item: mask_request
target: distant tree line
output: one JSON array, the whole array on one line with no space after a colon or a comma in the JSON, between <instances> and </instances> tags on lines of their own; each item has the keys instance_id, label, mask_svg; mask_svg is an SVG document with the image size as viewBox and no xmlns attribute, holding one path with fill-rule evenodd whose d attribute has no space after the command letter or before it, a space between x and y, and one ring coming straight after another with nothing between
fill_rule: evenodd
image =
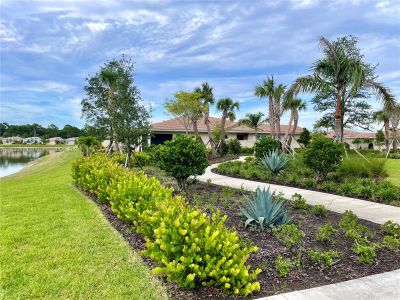
<instances>
[{"instance_id":1,"label":"distant tree line","mask_svg":"<svg viewBox=\"0 0 400 300\"><path fill-rule=\"evenodd\" d=\"M46 127L36 123L31 124L19 125L12 125L4 122L0 124L0 136L3 137L19 136L23 138L31 137L35 136L40 137L43 139L47 139L53 137L60 137L64 138L77 137L85 135L92 135L96 136L100 138L102 133L98 133L93 129L89 127L86 127L82 129L68 124L61 128L57 127L56 125L52 124Z\"/></svg>"}]
</instances>

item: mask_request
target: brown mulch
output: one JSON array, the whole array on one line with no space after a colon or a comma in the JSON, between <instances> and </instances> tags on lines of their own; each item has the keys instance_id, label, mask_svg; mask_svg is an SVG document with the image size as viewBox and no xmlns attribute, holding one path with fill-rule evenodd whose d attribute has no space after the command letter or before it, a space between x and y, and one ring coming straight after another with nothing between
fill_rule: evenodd
<instances>
[{"instance_id":1,"label":"brown mulch","mask_svg":"<svg viewBox=\"0 0 400 300\"><path fill-rule=\"evenodd\" d=\"M246 297L240 297L224 294L221 290L211 287L202 287L196 290L183 289L173 283L167 282L166 278L161 278L169 291L171 298L176 299L234 299L238 298L253 299L276 294L330 284L393 270L400 268L400 252L392 252L382 249L377 250L378 255L372 265L367 265L358 261L352 250L353 241L345 236L342 232L338 231L335 236L336 243L331 245L316 241L315 237L316 229L330 221L335 228L342 215L329 211L326 217L316 217L311 212L295 210L288 206L289 214L305 233L302 248L306 251L310 249L326 250L335 249L340 253L340 257L331 268L321 270L319 266L312 263L307 254L303 255L301 268L291 270L290 274L284 278L279 277L274 267L274 261L279 254L285 257L294 257L294 254L289 251L276 239L272 233L254 228L244 229L244 218L241 214L238 207L243 198L242 191L221 187L216 185L204 183L197 183L189 187L186 197L191 204L198 206L209 214L216 208L228 216L226 225L236 230L243 239L249 241L258 247L259 251L251 255L248 262L254 268L260 268L264 271L257 278L261 285L261 291ZM146 249L143 237L132 230L132 226L121 221L112 212L109 204L100 204L96 198L86 193L91 199L97 203L113 227L121 234L134 250L139 251ZM377 232L373 240L377 242L381 241L383 236L377 224L360 219L360 223ZM148 257L142 256L144 262L150 269L157 265Z\"/></svg>"}]
</instances>

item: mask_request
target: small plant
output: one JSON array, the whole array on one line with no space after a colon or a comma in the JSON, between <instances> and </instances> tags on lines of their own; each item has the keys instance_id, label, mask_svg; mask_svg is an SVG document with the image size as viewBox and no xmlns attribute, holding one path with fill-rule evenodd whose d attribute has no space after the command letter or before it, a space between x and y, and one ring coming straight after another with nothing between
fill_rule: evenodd
<instances>
[{"instance_id":1,"label":"small plant","mask_svg":"<svg viewBox=\"0 0 400 300\"><path fill-rule=\"evenodd\" d=\"M245 223L245 227L252 223L258 224L262 230L265 228L271 228L278 225L286 224L291 220L288 215L285 206L287 200L274 200L274 195L271 193L269 187L267 190L263 189L257 188L256 192L251 196L244 195L247 204L247 208L240 207L240 211L248 218Z\"/></svg>"},{"instance_id":2,"label":"small plant","mask_svg":"<svg viewBox=\"0 0 400 300\"><path fill-rule=\"evenodd\" d=\"M308 253L311 259L314 263L318 263L321 267L323 269L330 267L334 263L333 259L339 257L339 253L335 250L322 251L316 250L309 250Z\"/></svg>"},{"instance_id":3,"label":"small plant","mask_svg":"<svg viewBox=\"0 0 400 300\"><path fill-rule=\"evenodd\" d=\"M328 223L322 226L317 229L316 238L318 241L334 243L333 235L337 232L337 228L336 230L330 223Z\"/></svg>"},{"instance_id":4,"label":"small plant","mask_svg":"<svg viewBox=\"0 0 400 300\"><path fill-rule=\"evenodd\" d=\"M275 259L275 268L278 273L280 277L286 277L289 273L292 266L292 262L290 258L285 258L280 255Z\"/></svg>"},{"instance_id":5,"label":"small plant","mask_svg":"<svg viewBox=\"0 0 400 300\"><path fill-rule=\"evenodd\" d=\"M272 231L274 234L283 245L289 249L290 249L294 246L298 246L302 243L302 239L305 235L304 232L300 229L294 224L285 224L287 225L282 225L278 227L273 228Z\"/></svg>"},{"instance_id":6,"label":"small plant","mask_svg":"<svg viewBox=\"0 0 400 300\"><path fill-rule=\"evenodd\" d=\"M346 210L345 213L343 213L342 217L339 223L340 228L344 229L342 230L347 230L355 228L358 224L358 217L350 210Z\"/></svg>"},{"instance_id":7,"label":"small plant","mask_svg":"<svg viewBox=\"0 0 400 300\"><path fill-rule=\"evenodd\" d=\"M268 169L271 173L274 176L278 174L283 170L287 168L288 162L288 160L283 153L280 153L278 149L274 149L274 150L269 151L261 160L262 165Z\"/></svg>"},{"instance_id":8,"label":"small plant","mask_svg":"<svg viewBox=\"0 0 400 300\"><path fill-rule=\"evenodd\" d=\"M353 246L353 250L355 254L357 254L360 261L364 263L369 264L373 263L374 260L377 255L375 250L377 245L376 244L366 245L359 244L355 243Z\"/></svg>"},{"instance_id":9,"label":"small plant","mask_svg":"<svg viewBox=\"0 0 400 300\"><path fill-rule=\"evenodd\" d=\"M314 205L313 207L312 205L311 212L316 216L326 216L327 212L327 208L323 205Z\"/></svg>"},{"instance_id":10,"label":"small plant","mask_svg":"<svg viewBox=\"0 0 400 300\"><path fill-rule=\"evenodd\" d=\"M388 221L381 225L381 229L386 233L392 236L399 237L400 237L400 224L396 223L392 221Z\"/></svg>"},{"instance_id":11,"label":"small plant","mask_svg":"<svg viewBox=\"0 0 400 300\"><path fill-rule=\"evenodd\" d=\"M388 174L386 170L386 161L388 160L381 158L377 158L369 161L367 169L368 171L369 176L375 179L377 182L388 176Z\"/></svg>"},{"instance_id":12,"label":"small plant","mask_svg":"<svg viewBox=\"0 0 400 300\"><path fill-rule=\"evenodd\" d=\"M399 251L400 249L400 239L395 237L396 236L389 235L385 235L382 241L382 245L383 247L388 249L392 251Z\"/></svg>"},{"instance_id":13,"label":"small plant","mask_svg":"<svg viewBox=\"0 0 400 300\"><path fill-rule=\"evenodd\" d=\"M306 201L300 194L296 193L292 196L291 205L294 209L307 210L308 208Z\"/></svg>"}]
</instances>

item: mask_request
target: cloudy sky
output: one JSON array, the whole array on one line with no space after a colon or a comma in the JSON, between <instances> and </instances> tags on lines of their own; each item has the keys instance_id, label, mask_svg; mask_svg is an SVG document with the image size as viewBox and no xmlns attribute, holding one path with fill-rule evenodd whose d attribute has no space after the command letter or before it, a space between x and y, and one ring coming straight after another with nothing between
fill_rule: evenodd
<instances>
[{"instance_id":1,"label":"cloudy sky","mask_svg":"<svg viewBox=\"0 0 400 300\"><path fill-rule=\"evenodd\" d=\"M270 74L283 84L290 84L294 78L308 73L311 63L320 56L318 40L321 35L333 40L339 36L351 34L359 37L359 44L368 62L378 65L379 80L391 88L400 97L400 0L282 0L248 1L99 1L43 1L0 0L0 27L1 53L0 96L1 102L0 121L15 124L37 122L46 126L51 123L61 126L67 123L83 127L84 121L80 119L80 102L84 95L83 91L86 75L95 73L103 63L124 53L133 58L136 63L136 83L141 90L142 98L154 106L153 121L168 119L162 103L176 91L192 89L206 80L214 87L216 97L230 97L241 102L239 117L248 112L266 111L266 101L256 99L253 94L254 87ZM307 111L301 115L300 125L311 128L320 113L314 113L310 104Z\"/></svg>"}]
</instances>

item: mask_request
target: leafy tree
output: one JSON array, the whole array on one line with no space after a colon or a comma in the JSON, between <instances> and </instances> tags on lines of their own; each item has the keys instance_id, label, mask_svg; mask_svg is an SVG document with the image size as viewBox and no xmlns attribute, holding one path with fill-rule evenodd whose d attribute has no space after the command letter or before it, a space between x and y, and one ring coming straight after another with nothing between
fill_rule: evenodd
<instances>
[{"instance_id":1,"label":"leafy tree","mask_svg":"<svg viewBox=\"0 0 400 300\"><path fill-rule=\"evenodd\" d=\"M93 136L97 138L97 139L101 141L107 138L108 131L107 128L96 127L89 124L85 124L84 128L82 130L82 134L84 134L86 136Z\"/></svg>"},{"instance_id":2,"label":"leafy tree","mask_svg":"<svg viewBox=\"0 0 400 300\"><path fill-rule=\"evenodd\" d=\"M304 154L304 164L313 170L317 173L317 180L325 178L328 173L335 171L339 168L341 162L344 154L344 145L341 143L336 143L332 140L320 134L315 134L312 138L311 142L307 148Z\"/></svg>"},{"instance_id":3,"label":"leafy tree","mask_svg":"<svg viewBox=\"0 0 400 300\"><path fill-rule=\"evenodd\" d=\"M391 91L376 80L374 73L375 67L363 62L363 56L359 48L357 48L357 39L351 36L339 37L336 41L330 41L323 37L319 40L324 56L315 62L311 68L313 73L309 75L297 78L288 91L288 95L293 95L301 92L308 93L314 93L318 95L333 95L335 102L335 141L343 141L343 113L344 115L343 106L351 99L355 99L369 91L374 91L382 101L385 108L389 110L394 107L395 101Z\"/></svg>"},{"instance_id":4,"label":"leafy tree","mask_svg":"<svg viewBox=\"0 0 400 300\"><path fill-rule=\"evenodd\" d=\"M198 92L180 91L174 94L175 98L166 102L164 106L170 114L177 118L182 123L185 128L187 134L188 134L189 128L192 127L196 135L198 135L197 122L201 117L203 112L204 108L201 101L202 94Z\"/></svg>"},{"instance_id":5,"label":"leafy tree","mask_svg":"<svg viewBox=\"0 0 400 300\"><path fill-rule=\"evenodd\" d=\"M235 114L235 110L239 110L239 102L234 102L232 99L228 98L223 98L218 101L217 105L217 109L222 112L221 125L221 133L220 148L220 152L223 153L224 151L223 146L224 148L225 138L225 125L227 120L233 121L236 117Z\"/></svg>"},{"instance_id":6,"label":"leafy tree","mask_svg":"<svg viewBox=\"0 0 400 300\"><path fill-rule=\"evenodd\" d=\"M77 144L83 153L84 156L89 156L94 152L100 147L100 143L95 137L91 136L82 136L78 138Z\"/></svg>"},{"instance_id":7,"label":"leafy tree","mask_svg":"<svg viewBox=\"0 0 400 300\"><path fill-rule=\"evenodd\" d=\"M310 131L306 128L304 128L299 137L297 141L301 144L306 147L308 146L311 140L311 135Z\"/></svg>"},{"instance_id":8,"label":"leafy tree","mask_svg":"<svg viewBox=\"0 0 400 300\"><path fill-rule=\"evenodd\" d=\"M157 156L160 168L168 174L176 179L180 190L186 189L188 180L189 177L203 174L208 165L208 161L206 157L206 148L204 144L199 141L196 137L188 135L178 135L171 141L167 141L162 145L159 146Z\"/></svg>"},{"instance_id":9,"label":"leafy tree","mask_svg":"<svg viewBox=\"0 0 400 300\"><path fill-rule=\"evenodd\" d=\"M68 124L63 127L63 128L60 132L60 136L63 138L77 137L81 135L83 135L82 134L81 130L77 127Z\"/></svg>"},{"instance_id":10,"label":"leafy tree","mask_svg":"<svg viewBox=\"0 0 400 300\"><path fill-rule=\"evenodd\" d=\"M263 158L265 155L266 154L280 147L280 144L278 140L276 140L269 136L259 139L255 144L254 147L255 152L255 156L259 158Z\"/></svg>"},{"instance_id":11,"label":"leafy tree","mask_svg":"<svg viewBox=\"0 0 400 300\"><path fill-rule=\"evenodd\" d=\"M60 135L60 130L56 125L52 124L51 124L46 128L46 135L48 138L51 137L56 137Z\"/></svg>"},{"instance_id":12,"label":"leafy tree","mask_svg":"<svg viewBox=\"0 0 400 300\"><path fill-rule=\"evenodd\" d=\"M201 87L196 88L193 92L200 94L201 105L203 108L204 121L206 126L208 135L209 141L213 155L217 154L216 153L216 143L212 136L209 117L210 111L210 105L214 104L215 101L213 93L213 88L206 82L202 83Z\"/></svg>"},{"instance_id":13,"label":"leafy tree","mask_svg":"<svg viewBox=\"0 0 400 300\"><path fill-rule=\"evenodd\" d=\"M289 147L294 136L298 125L299 115L299 111L307 109L306 108L306 103L302 100L299 98L290 98L285 100L284 105L284 110L290 110L290 118L287 130L285 134L285 139L284 137L285 144Z\"/></svg>"}]
</instances>

